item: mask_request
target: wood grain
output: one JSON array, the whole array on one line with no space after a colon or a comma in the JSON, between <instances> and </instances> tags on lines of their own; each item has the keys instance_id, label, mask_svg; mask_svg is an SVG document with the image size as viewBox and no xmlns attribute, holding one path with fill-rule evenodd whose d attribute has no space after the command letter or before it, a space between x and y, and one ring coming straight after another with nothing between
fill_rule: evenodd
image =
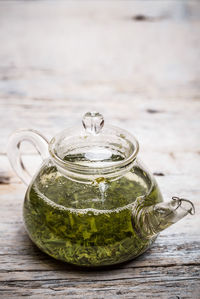
<instances>
[{"instance_id":1,"label":"wood grain","mask_svg":"<svg viewBox=\"0 0 200 299\"><path fill-rule=\"evenodd\" d=\"M109 298L166 298L171 299L200 298L200 189L199 185L200 171L199 163L200 155L200 66L199 62L200 46L200 5L198 1L154 1L0 1L0 117L1 121L0 144L0 298L75 298ZM194 202L197 214L189 216L162 232L148 252L133 261L113 268L90 270L80 269L54 260L36 248L29 239L23 226L22 213L23 199L26 189L13 172L6 157L6 146L9 134L16 129L24 127L37 129L49 139L60 130L73 125L81 125L81 118L84 113L91 110L101 111L105 118L105 122L127 129L140 140L140 157L155 175L164 196L168 200L174 195L188 198ZM24 143L22 148L24 162L34 174L41 161L30 144Z\"/></svg>"}]
</instances>

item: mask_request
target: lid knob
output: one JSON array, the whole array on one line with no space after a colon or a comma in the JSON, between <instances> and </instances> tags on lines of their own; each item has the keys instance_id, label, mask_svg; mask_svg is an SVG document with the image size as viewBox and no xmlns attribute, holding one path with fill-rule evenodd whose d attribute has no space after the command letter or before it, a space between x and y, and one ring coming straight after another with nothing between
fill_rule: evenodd
<instances>
[{"instance_id":1,"label":"lid knob","mask_svg":"<svg viewBox=\"0 0 200 299\"><path fill-rule=\"evenodd\" d=\"M102 115L103 114L101 114L97 112L87 112L83 117L82 122L85 129L87 133L94 135L99 134L101 130L103 127L104 123L104 119Z\"/></svg>"}]
</instances>

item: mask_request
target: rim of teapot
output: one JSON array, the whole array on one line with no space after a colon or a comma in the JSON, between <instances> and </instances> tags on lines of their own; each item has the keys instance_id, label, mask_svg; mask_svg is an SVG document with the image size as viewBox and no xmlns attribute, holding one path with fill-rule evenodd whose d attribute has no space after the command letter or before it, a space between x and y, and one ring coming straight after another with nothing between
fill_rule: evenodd
<instances>
[{"instance_id":1,"label":"rim of teapot","mask_svg":"<svg viewBox=\"0 0 200 299\"><path fill-rule=\"evenodd\" d=\"M88 179L94 178L94 176L99 177L101 176L108 177L112 174L115 173L114 177L118 177L128 169L132 167L132 164L135 160L139 150L139 144L136 138L126 130L117 127L108 125L106 129L101 130L102 133L94 136L90 134L86 134L85 130L82 130L80 135L80 127L73 127L65 130L53 137L49 143L49 152L55 163L62 171L69 173L75 173L79 175L87 176ZM116 137L118 141L120 141L128 146L129 148L128 156L119 161L113 161L105 163L103 162L90 161L86 164L82 165L76 162L67 161L62 158L64 158L58 151L59 147L64 146L62 143L64 139L65 145L69 146L70 142L75 140L80 141L80 145L79 150L83 149L86 138L89 145L91 140L98 140L103 137L107 136L112 138ZM101 148L109 148L106 145ZM123 148L120 144L121 148Z\"/></svg>"}]
</instances>

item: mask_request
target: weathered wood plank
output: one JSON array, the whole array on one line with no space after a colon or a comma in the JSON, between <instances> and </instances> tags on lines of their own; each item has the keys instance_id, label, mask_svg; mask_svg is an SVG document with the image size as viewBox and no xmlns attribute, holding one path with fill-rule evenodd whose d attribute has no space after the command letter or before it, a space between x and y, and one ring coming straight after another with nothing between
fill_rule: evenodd
<instances>
[{"instance_id":1,"label":"weathered wood plank","mask_svg":"<svg viewBox=\"0 0 200 299\"><path fill-rule=\"evenodd\" d=\"M172 265L174 266L156 267L148 267L142 268L140 267L126 268L126 273L123 273L120 267L116 269L93 270L68 269L64 269L57 271L39 271L35 270L31 271L30 270L25 272L20 270L16 271L5 271L3 274L3 281L11 281L9 282L18 281L32 281L61 280L67 280L71 283L85 282L89 282L89 283L101 281L101 282L108 281L113 281L131 279L143 279L147 281L152 279L158 279L162 274L165 276L169 275L169 279L172 281L177 279L177 277L181 275L182 281L186 278L190 279L195 278L194 279L200 280L200 274L198 265Z\"/></svg>"},{"instance_id":2,"label":"weathered wood plank","mask_svg":"<svg viewBox=\"0 0 200 299\"><path fill-rule=\"evenodd\" d=\"M21 280L17 281L14 279L11 281L7 281L6 284L0 284L1 289L4 293L4 296L22 296L35 296L35 298L40 297L56 296L56 298L62 298L62 296L68 296L72 298L100 298L123 298L151 298L177 298L181 295L181 298L199 298L199 268L191 267L175 267L173 270L168 268L162 268L156 269L152 268L146 269L138 273L138 269L130 270L130 276L122 278L115 276L115 272L113 271L108 275L109 271L103 272L98 272L96 279L94 273L90 273L90 277L88 277L88 273L79 274L74 280L73 277L63 278L59 277L55 279L49 279L48 274L46 280L42 280L40 275L30 272L26 275L29 276L29 280Z\"/></svg>"},{"instance_id":3,"label":"weathered wood plank","mask_svg":"<svg viewBox=\"0 0 200 299\"><path fill-rule=\"evenodd\" d=\"M199 74L198 60L199 54L199 8L198 1L174 1L149 1L145 3L138 1L130 2L125 5L119 2L88 3L84 2L78 4L68 1L68 4L50 2L46 4L40 2L34 3L30 1L26 5L22 2L1 3L0 18L1 26L0 37L2 41L0 57L1 63L1 97L9 100L13 98L26 99L30 97L36 99L51 99L62 99L68 101L71 97L77 104L88 98L93 107L99 99L109 100L111 95L119 97L121 102L127 96L138 96L145 95L149 97L178 97L199 98L199 86L198 82ZM138 21L133 18L138 15L148 16L144 21Z\"/></svg>"}]
</instances>

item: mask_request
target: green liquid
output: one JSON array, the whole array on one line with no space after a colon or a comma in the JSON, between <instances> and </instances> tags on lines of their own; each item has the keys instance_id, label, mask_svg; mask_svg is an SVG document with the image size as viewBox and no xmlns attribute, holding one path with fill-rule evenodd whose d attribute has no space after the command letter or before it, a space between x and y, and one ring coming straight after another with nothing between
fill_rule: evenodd
<instances>
[{"instance_id":1,"label":"green liquid","mask_svg":"<svg viewBox=\"0 0 200 299\"><path fill-rule=\"evenodd\" d=\"M112 182L108 182L102 179L97 180L95 184L86 184L75 182L59 174L56 167L49 167L45 166L40 172L34 182L27 191L24 204L24 219L27 230L31 238L38 247L51 256L57 259L73 264L84 266L100 266L116 264L132 259L146 250L151 245L151 240L143 238L138 233L134 226L134 217L133 212L134 202L138 196L146 196L143 203L150 205L162 201L160 193L156 184L150 187L150 182L148 177L140 168L136 167L126 176Z\"/></svg>"}]
</instances>

